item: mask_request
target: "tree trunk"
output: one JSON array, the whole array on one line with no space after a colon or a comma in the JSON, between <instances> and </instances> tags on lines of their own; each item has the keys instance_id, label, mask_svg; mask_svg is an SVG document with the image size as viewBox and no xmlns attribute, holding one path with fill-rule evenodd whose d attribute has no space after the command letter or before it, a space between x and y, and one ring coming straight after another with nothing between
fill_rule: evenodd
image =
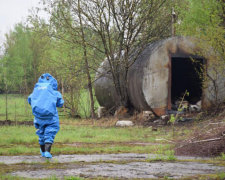
<instances>
[{"instance_id":1,"label":"tree trunk","mask_svg":"<svg viewBox=\"0 0 225 180\"><path fill-rule=\"evenodd\" d=\"M80 0L78 0L78 9L80 25L81 36L82 38L83 53L85 64L85 69L87 77L88 83L88 87L91 103L91 116L93 120L95 118L94 105L94 101L92 87L91 76L90 76L88 60L87 55L87 50L86 43L84 35L83 25L81 17Z\"/></svg>"},{"instance_id":2,"label":"tree trunk","mask_svg":"<svg viewBox=\"0 0 225 180\"><path fill-rule=\"evenodd\" d=\"M6 107L6 120L8 120L8 88L6 83L6 92L5 96L6 104L5 103Z\"/></svg>"}]
</instances>

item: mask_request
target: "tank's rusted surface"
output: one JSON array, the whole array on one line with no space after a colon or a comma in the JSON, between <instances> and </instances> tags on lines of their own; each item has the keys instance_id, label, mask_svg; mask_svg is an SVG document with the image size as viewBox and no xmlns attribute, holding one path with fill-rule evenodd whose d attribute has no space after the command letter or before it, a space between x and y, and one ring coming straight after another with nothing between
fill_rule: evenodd
<instances>
[{"instance_id":1,"label":"tank's rusted surface","mask_svg":"<svg viewBox=\"0 0 225 180\"><path fill-rule=\"evenodd\" d=\"M128 89L129 99L132 105L138 110L152 110L155 114L159 115L166 114L166 111L171 109L171 71L172 73L171 59L174 57L197 57L195 52L199 49L191 38L179 37L173 37L167 39L156 42L147 46L129 70L128 75ZM110 74L104 75L101 78L99 72L97 75L98 80L96 81L95 86L96 96L101 106L109 108L115 105L118 98L116 94ZM214 102L216 98L220 98L221 101L225 99L225 80L224 76L217 78L218 88L219 88L217 97L212 93L212 82L208 82L203 86L202 91L202 96L198 98L201 99L203 103L203 107L208 107ZM215 77L216 75L212 73L213 68L211 64L207 63L207 73ZM106 72L106 68L102 65L99 69L100 72ZM208 62L212 57L203 57ZM106 60L103 64L107 64Z\"/></svg>"}]
</instances>

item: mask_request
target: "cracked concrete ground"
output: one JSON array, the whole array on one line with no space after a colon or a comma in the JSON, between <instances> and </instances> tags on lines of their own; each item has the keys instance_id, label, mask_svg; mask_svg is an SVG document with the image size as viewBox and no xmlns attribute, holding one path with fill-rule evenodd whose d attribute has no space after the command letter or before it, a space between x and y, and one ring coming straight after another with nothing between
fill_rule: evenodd
<instances>
[{"instance_id":1,"label":"cracked concrete ground","mask_svg":"<svg viewBox=\"0 0 225 180\"><path fill-rule=\"evenodd\" d=\"M176 156L178 161L147 161L156 158L160 155L148 154L143 154L125 153L123 154L103 154L81 155L64 155L54 156L50 161L50 163L61 164L60 166L54 168L48 169L43 167L35 168L30 168L27 166L22 170L17 171L13 171L9 174L15 176L27 178L48 178L53 176L62 179L66 176L98 177L125 178L155 178L166 177L175 178L188 177L196 175L202 175L213 174L221 172L225 172L225 166L217 166L212 164L199 162L195 160L210 160L208 159L189 157ZM0 156L0 162L8 165L19 164L38 164L45 163L46 159L39 156ZM160 156L162 158L166 158L166 156Z\"/></svg>"}]
</instances>

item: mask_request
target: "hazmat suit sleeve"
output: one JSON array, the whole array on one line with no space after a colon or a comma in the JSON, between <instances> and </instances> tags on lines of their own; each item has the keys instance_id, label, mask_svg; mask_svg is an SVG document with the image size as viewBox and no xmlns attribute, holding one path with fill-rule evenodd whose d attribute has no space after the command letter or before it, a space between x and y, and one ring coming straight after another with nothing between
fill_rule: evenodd
<instances>
[{"instance_id":1,"label":"hazmat suit sleeve","mask_svg":"<svg viewBox=\"0 0 225 180\"><path fill-rule=\"evenodd\" d=\"M64 103L64 101L60 92L57 91L57 100L56 107L62 107Z\"/></svg>"}]
</instances>

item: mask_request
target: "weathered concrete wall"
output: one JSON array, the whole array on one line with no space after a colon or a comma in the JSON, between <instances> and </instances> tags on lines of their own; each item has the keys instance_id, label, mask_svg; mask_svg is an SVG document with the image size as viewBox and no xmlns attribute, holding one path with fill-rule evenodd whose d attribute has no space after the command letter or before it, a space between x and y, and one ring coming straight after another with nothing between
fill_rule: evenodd
<instances>
[{"instance_id":1,"label":"weathered concrete wall","mask_svg":"<svg viewBox=\"0 0 225 180\"><path fill-rule=\"evenodd\" d=\"M128 89L129 99L131 103L136 109L141 110L152 110L158 115L166 114L166 110L171 108L171 57L195 57L196 53L199 49L191 38L183 37L173 37L167 39L156 42L147 46L129 70L128 75ZM110 73L101 76L101 73L105 73L108 70L106 61L105 60L99 69L99 73L97 73L96 77L97 79L95 85L96 96L101 106L109 108L115 105L118 100ZM218 89L218 97L222 102L225 98L225 80L224 76L214 74L212 64L207 63L207 72L213 77L218 76L216 82ZM207 82L204 86L202 93L202 101L205 105L205 107L209 107L215 99L212 89L214 84L211 82ZM203 57L207 62L213 57Z\"/></svg>"},{"instance_id":2,"label":"weathered concrete wall","mask_svg":"<svg viewBox=\"0 0 225 180\"><path fill-rule=\"evenodd\" d=\"M202 106L206 109L215 104L218 104L225 101L225 68L224 70L225 65L224 63L218 64L216 64L212 58L214 57L210 57L209 61L208 59L207 76L207 80L204 87L202 88L204 89L203 92L204 93L203 98L203 102Z\"/></svg>"}]
</instances>

